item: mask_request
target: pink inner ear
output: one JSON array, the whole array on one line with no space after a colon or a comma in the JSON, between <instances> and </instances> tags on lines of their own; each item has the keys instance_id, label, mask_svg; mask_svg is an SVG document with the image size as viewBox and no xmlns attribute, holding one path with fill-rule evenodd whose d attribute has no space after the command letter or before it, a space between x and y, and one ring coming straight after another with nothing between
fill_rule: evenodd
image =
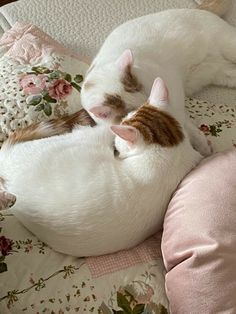
<instances>
[{"instance_id":1,"label":"pink inner ear","mask_svg":"<svg viewBox=\"0 0 236 314\"><path fill-rule=\"evenodd\" d=\"M168 101L168 90L164 82L161 78L156 78L153 84L150 95L149 100L150 104L156 105L160 105Z\"/></svg>"},{"instance_id":2,"label":"pink inner ear","mask_svg":"<svg viewBox=\"0 0 236 314\"><path fill-rule=\"evenodd\" d=\"M124 72L127 67L128 66L132 66L133 62L133 57L132 53L130 49L126 49L118 59L117 61L118 67L121 72Z\"/></svg>"},{"instance_id":3,"label":"pink inner ear","mask_svg":"<svg viewBox=\"0 0 236 314\"><path fill-rule=\"evenodd\" d=\"M128 142L134 144L137 142L138 136L138 132L134 127L128 126L117 125L113 125L112 127L111 125L111 130L117 135Z\"/></svg>"},{"instance_id":4,"label":"pink inner ear","mask_svg":"<svg viewBox=\"0 0 236 314\"><path fill-rule=\"evenodd\" d=\"M106 119L110 117L112 112L111 108L107 106L99 105L101 106L96 106L90 109L89 111L93 114L98 118L102 119Z\"/></svg>"}]
</instances>

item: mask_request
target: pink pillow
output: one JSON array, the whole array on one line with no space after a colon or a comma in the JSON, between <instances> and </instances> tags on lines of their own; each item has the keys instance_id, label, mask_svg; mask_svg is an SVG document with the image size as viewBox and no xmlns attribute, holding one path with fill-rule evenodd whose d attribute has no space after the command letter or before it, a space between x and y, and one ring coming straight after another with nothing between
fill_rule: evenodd
<instances>
[{"instance_id":1,"label":"pink pillow","mask_svg":"<svg viewBox=\"0 0 236 314\"><path fill-rule=\"evenodd\" d=\"M166 282L166 289L170 304L171 313L196 314L236 313L236 187L236 150L218 154L205 160L184 179L170 202L165 219L162 246L164 261L167 269Z\"/></svg>"}]
</instances>

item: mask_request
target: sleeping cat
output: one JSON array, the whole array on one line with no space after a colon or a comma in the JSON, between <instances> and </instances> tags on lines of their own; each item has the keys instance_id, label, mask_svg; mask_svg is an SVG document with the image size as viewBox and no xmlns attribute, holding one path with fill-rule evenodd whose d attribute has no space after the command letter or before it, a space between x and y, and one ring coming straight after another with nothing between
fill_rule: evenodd
<instances>
[{"instance_id":1,"label":"sleeping cat","mask_svg":"<svg viewBox=\"0 0 236 314\"><path fill-rule=\"evenodd\" d=\"M232 87L236 87L236 30L216 15L206 11L195 9L173 9L137 18L127 22L117 28L108 36L87 73L81 92L81 99L83 107L90 113L97 123L118 121L129 112L135 109L137 105L145 100L150 91L153 80L157 76L163 77L168 87L170 102L172 106L174 116L183 123L188 132L192 145L204 155L210 154L210 149L203 134L185 117L184 96L193 94L208 84L214 84ZM215 0L214 3L220 8L223 1Z\"/></svg>"},{"instance_id":2,"label":"sleeping cat","mask_svg":"<svg viewBox=\"0 0 236 314\"><path fill-rule=\"evenodd\" d=\"M38 122L31 125L25 128L19 129L11 135L7 141L3 145L13 145L17 143L35 140L50 137L67 133L72 131L75 126L84 126L88 125L92 127L96 125L95 121L89 115L86 110L82 109L70 115L55 119L51 119L46 122ZM9 193L6 189L6 183L5 179L0 176L0 210L12 207L15 203L16 199L15 195Z\"/></svg>"},{"instance_id":3,"label":"sleeping cat","mask_svg":"<svg viewBox=\"0 0 236 314\"><path fill-rule=\"evenodd\" d=\"M193 149L181 125L172 115L173 108L168 99L168 92L165 84L159 77L155 81L148 101L136 111L129 113L120 125L74 128L71 133L44 138L44 134L61 134L61 124L57 133L57 125L46 122L37 125L20 131L20 135L12 135L4 145L0 153L0 176L5 178L5 189L16 196L16 202L12 209L15 216L32 232L40 239L57 251L75 256L85 256L105 254L134 246L161 228L164 214L171 195L181 180L202 158L200 154ZM26 140L30 139L30 131L36 140L23 142L24 138L24 131Z\"/></svg>"}]
</instances>

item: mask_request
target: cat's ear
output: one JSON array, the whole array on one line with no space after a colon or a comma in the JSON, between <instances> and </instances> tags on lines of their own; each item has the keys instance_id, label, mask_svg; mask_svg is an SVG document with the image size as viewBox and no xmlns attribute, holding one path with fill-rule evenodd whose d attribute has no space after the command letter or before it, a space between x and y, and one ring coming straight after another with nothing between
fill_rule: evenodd
<instances>
[{"instance_id":1,"label":"cat's ear","mask_svg":"<svg viewBox=\"0 0 236 314\"><path fill-rule=\"evenodd\" d=\"M148 102L151 104L149 105L151 105L159 107L166 107L164 106L168 105L168 90L166 85L164 81L159 77L157 78L156 78L153 84L149 98Z\"/></svg>"},{"instance_id":2,"label":"cat's ear","mask_svg":"<svg viewBox=\"0 0 236 314\"><path fill-rule=\"evenodd\" d=\"M137 143L138 140L140 135L138 130L135 128L131 126L119 125L112 125L111 128L112 132L126 141L130 144L132 145Z\"/></svg>"},{"instance_id":3,"label":"cat's ear","mask_svg":"<svg viewBox=\"0 0 236 314\"><path fill-rule=\"evenodd\" d=\"M117 60L116 63L118 67L118 68L122 73L126 71L127 67L132 67L133 63L133 57L132 53L130 49L126 49L122 54Z\"/></svg>"},{"instance_id":4,"label":"cat's ear","mask_svg":"<svg viewBox=\"0 0 236 314\"><path fill-rule=\"evenodd\" d=\"M103 119L107 119L111 117L112 113L112 109L110 107L102 105L98 105L100 106L96 106L90 109L89 112L90 112L96 116L98 118Z\"/></svg>"}]
</instances>

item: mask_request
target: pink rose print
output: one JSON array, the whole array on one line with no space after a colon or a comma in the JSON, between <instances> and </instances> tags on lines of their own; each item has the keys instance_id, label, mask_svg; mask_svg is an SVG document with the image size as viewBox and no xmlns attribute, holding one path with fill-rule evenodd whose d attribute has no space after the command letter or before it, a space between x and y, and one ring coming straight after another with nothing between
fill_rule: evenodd
<instances>
[{"instance_id":1,"label":"pink rose print","mask_svg":"<svg viewBox=\"0 0 236 314\"><path fill-rule=\"evenodd\" d=\"M232 128L233 124L233 123L229 121L226 125L227 128Z\"/></svg>"},{"instance_id":2,"label":"pink rose print","mask_svg":"<svg viewBox=\"0 0 236 314\"><path fill-rule=\"evenodd\" d=\"M138 303L149 303L154 294L154 291L152 287L148 285L146 285L145 290L141 292L136 295L136 299Z\"/></svg>"},{"instance_id":3,"label":"pink rose print","mask_svg":"<svg viewBox=\"0 0 236 314\"><path fill-rule=\"evenodd\" d=\"M25 252L28 253L33 250L33 245L31 244L27 244L27 246L25 248Z\"/></svg>"},{"instance_id":4,"label":"pink rose print","mask_svg":"<svg viewBox=\"0 0 236 314\"><path fill-rule=\"evenodd\" d=\"M36 75L34 74L25 74L20 80L20 84L24 91L25 95L34 95L39 94L44 90L46 86L47 76L46 76L43 74Z\"/></svg>"},{"instance_id":5,"label":"pink rose print","mask_svg":"<svg viewBox=\"0 0 236 314\"><path fill-rule=\"evenodd\" d=\"M3 256L5 256L9 255L9 254L12 250L13 241L3 236L1 236L0 239L0 251Z\"/></svg>"},{"instance_id":6,"label":"pink rose print","mask_svg":"<svg viewBox=\"0 0 236 314\"><path fill-rule=\"evenodd\" d=\"M72 87L70 83L63 79L59 79L55 81L53 85L49 87L49 95L50 97L55 99L60 100L66 97L72 93Z\"/></svg>"},{"instance_id":7,"label":"pink rose print","mask_svg":"<svg viewBox=\"0 0 236 314\"><path fill-rule=\"evenodd\" d=\"M136 281L131 285L127 285L125 288L126 292L127 291L134 296L135 300L139 303L144 303L146 304L150 302L154 294L154 292L153 288L149 285L141 281ZM120 293L125 294L123 287L121 287L119 291Z\"/></svg>"},{"instance_id":8,"label":"pink rose print","mask_svg":"<svg viewBox=\"0 0 236 314\"><path fill-rule=\"evenodd\" d=\"M207 135L211 133L208 131L210 131L208 126L204 124L202 124L199 128L203 133Z\"/></svg>"}]
</instances>

